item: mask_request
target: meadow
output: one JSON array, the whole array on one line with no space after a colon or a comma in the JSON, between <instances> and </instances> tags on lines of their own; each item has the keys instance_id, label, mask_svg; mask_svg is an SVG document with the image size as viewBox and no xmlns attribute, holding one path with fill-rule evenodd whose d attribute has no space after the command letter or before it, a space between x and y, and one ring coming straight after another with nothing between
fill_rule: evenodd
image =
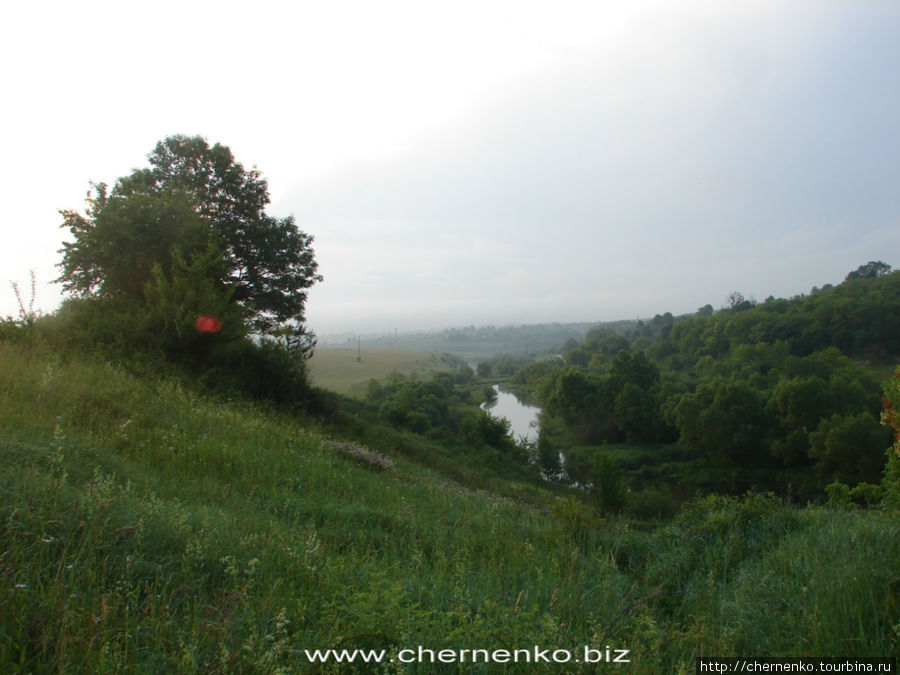
<instances>
[{"instance_id":1,"label":"meadow","mask_svg":"<svg viewBox=\"0 0 900 675\"><path fill-rule=\"evenodd\" d=\"M691 502L670 522L644 521L603 515L576 492L561 494L534 482L516 498L444 474L374 439L362 453L357 439L334 425L281 413L262 404L204 397L175 377L137 375L101 359L0 340L0 670L7 672L388 672L399 673L521 672L521 665L388 662L404 649L568 649L628 649L629 664L531 664L534 672L690 673L697 655L765 655L896 656L900 632L900 524L894 511L788 506L769 496L707 497ZM385 649L383 664L311 663L305 649Z\"/></svg>"},{"instance_id":2,"label":"meadow","mask_svg":"<svg viewBox=\"0 0 900 675\"><path fill-rule=\"evenodd\" d=\"M434 373L451 370L462 363L455 357L438 352L400 349L358 349L355 345L351 347L330 347L317 349L309 363L310 378L315 385L341 394L358 398L365 396L368 384L373 379L382 381L395 377L429 379Z\"/></svg>"}]
</instances>

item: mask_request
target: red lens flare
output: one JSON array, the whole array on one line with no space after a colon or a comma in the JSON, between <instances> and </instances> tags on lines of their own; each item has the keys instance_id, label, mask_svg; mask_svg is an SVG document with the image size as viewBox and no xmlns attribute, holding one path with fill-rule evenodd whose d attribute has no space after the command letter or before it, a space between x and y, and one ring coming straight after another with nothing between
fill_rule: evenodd
<instances>
[{"instance_id":1,"label":"red lens flare","mask_svg":"<svg viewBox=\"0 0 900 675\"><path fill-rule=\"evenodd\" d=\"M203 315L197 318L195 325L197 330L202 333L218 333L222 328L222 324L221 320L215 317Z\"/></svg>"}]
</instances>

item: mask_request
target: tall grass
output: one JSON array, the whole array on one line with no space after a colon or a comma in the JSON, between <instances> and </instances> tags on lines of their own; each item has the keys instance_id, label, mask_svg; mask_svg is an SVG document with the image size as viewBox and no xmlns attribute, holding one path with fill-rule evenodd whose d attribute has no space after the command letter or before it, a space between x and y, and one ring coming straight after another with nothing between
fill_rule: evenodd
<instances>
[{"instance_id":1,"label":"tall grass","mask_svg":"<svg viewBox=\"0 0 900 675\"><path fill-rule=\"evenodd\" d=\"M0 670L30 672L315 672L302 650L337 648L477 648L484 649L614 647L631 649L630 673L690 672L697 654L766 654L877 655L896 653L899 616L896 597L900 568L896 516L882 513L787 509L768 497L697 501L673 522L659 526L604 517L574 497L561 501L552 493L522 492L528 502L466 487L397 453L392 466L340 453L340 434L247 403L208 400L172 378L138 378L102 362L0 341ZM504 672L506 665L393 664L383 672ZM317 666L323 672L349 672L338 666ZM580 672L575 664L544 670Z\"/></svg>"}]
</instances>

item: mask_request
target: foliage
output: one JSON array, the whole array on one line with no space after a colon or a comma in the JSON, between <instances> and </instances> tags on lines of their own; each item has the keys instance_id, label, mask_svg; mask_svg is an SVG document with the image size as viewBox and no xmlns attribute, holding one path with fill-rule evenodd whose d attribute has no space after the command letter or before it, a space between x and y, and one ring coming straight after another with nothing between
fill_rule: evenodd
<instances>
[{"instance_id":1,"label":"foliage","mask_svg":"<svg viewBox=\"0 0 900 675\"><path fill-rule=\"evenodd\" d=\"M592 368L585 368L570 364L562 367L546 368L543 380L538 384L537 393L546 417L559 419L566 425L571 443L584 443L656 440L667 437L667 429L660 413L659 397L662 390L660 372L643 351L632 353L621 351L607 366L606 372Z\"/></svg>"},{"instance_id":2,"label":"foliage","mask_svg":"<svg viewBox=\"0 0 900 675\"><path fill-rule=\"evenodd\" d=\"M232 302L233 290L219 283L217 271L222 263L217 251L213 247L188 262L178 247L171 250L171 261L168 274L159 262L153 266L151 277L144 285L144 294L148 332L159 337L163 351L170 353L196 351L195 347L202 341L209 340L210 335L197 330L196 325L197 318L203 316L217 317L225 332L218 336L219 340L238 339L244 337L243 309Z\"/></svg>"},{"instance_id":3,"label":"foliage","mask_svg":"<svg viewBox=\"0 0 900 675\"><path fill-rule=\"evenodd\" d=\"M544 476L549 479L556 478L562 469L560 461L560 453L559 448L552 438L543 428L538 435L538 463Z\"/></svg>"},{"instance_id":4,"label":"foliage","mask_svg":"<svg viewBox=\"0 0 900 675\"><path fill-rule=\"evenodd\" d=\"M110 190L103 183L93 186L85 213L62 211L63 223L74 239L63 244L60 280L69 296L57 313L42 320L40 332L56 346L96 350L131 367L176 368L210 388L273 400L291 409L312 402L304 359L310 355L315 340L303 324L307 288L320 279L311 246L312 238L297 229L291 218L276 219L264 213L269 201L267 184L256 169L246 170L223 145L211 146L201 137L172 136L159 143L149 157L150 166L118 179Z\"/></svg>"},{"instance_id":5,"label":"foliage","mask_svg":"<svg viewBox=\"0 0 900 675\"><path fill-rule=\"evenodd\" d=\"M532 360L525 356L515 357L508 354L501 354L490 358L479 361L476 367L476 371L479 377L486 378L490 377L503 379L508 378L522 368L530 363Z\"/></svg>"},{"instance_id":6,"label":"foliage","mask_svg":"<svg viewBox=\"0 0 900 675\"><path fill-rule=\"evenodd\" d=\"M748 344L784 342L792 355L805 356L833 346L848 356L880 356L900 353L900 318L900 272L871 278L851 279L835 287L806 296L797 296L791 299L771 299L739 313L721 312L711 316L690 316L681 318L673 325L669 334L655 344L653 353L692 366L701 356L723 357L731 348L741 344Z\"/></svg>"},{"instance_id":7,"label":"foliage","mask_svg":"<svg viewBox=\"0 0 900 675\"><path fill-rule=\"evenodd\" d=\"M533 391L540 381L563 366L562 360L555 358L537 360L526 364L517 370L513 374L509 381L513 384L524 386L526 391Z\"/></svg>"},{"instance_id":8,"label":"foliage","mask_svg":"<svg viewBox=\"0 0 900 675\"><path fill-rule=\"evenodd\" d=\"M690 316L661 315L618 331L604 326L589 330L583 343L571 345L563 363L538 367L539 362L521 368L511 379L533 391L542 408L542 425L554 430L554 439L581 483L601 453L572 453L573 447L606 443L667 443L675 440L700 463L669 471L704 489L771 489L801 500L824 497L825 485L837 479L852 484L877 480L885 439L876 422L880 373L900 350L900 273L889 273L887 266L866 267L838 286L826 286L807 296L753 303L734 292L728 299L730 311L713 312L705 307ZM718 486L709 482L713 465L721 471ZM739 469L745 470L742 480L725 479Z\"/></svg>"},{"instance_id":9,"label":"foliage","mask_svg":"<svg viewBox=\"0 0 900 675\"><path fill-rule=\"evenodd\" d=\"M817 468L825 475L833 475L850 484L879 479L884 463L885 448L889 445L888 436L875 418L867 412L851 416L833 415L828 419L823 419L817 431L811 434L810 457L817 461Z\"/></svg>"},{"instance_id":10,"label":"foliage","mask_svg":"<svg viewBox=\"0 0 900 675\"><path fill-rule=\"evenodd\" d=\"M64 352L93 353L134 373L142 374L164 372L185 377L212 394L232 398L246 397L274 402L284 409L312 410L321 403L318 393L311 388L307 374L307 361L278 343L254 341L243 336L239 319L229 321L232 312L241 312L237 305L227 305L221 316L226 319L220 332L202 333L195 328L195 316L176 300L180 297L202 306L206 299L214 304L222 299L203 293L203 283L190 284L190 270L176 270L172 279L160 278L150 286L149 304L120 296L109 298L101 297L67 298L54 314L41 318L36 329L42 342Z\"/></svg>"},{"instance_id":11,"label":"foliage","mask_svg":"<svg viewBox=\"0 0 900 675\"><path fill-rule=\"evenodd\" d=\"M898 367L891 378L884 385L883 409L881 417L882 423L890 427L893 433L893 444L887 451L887 461L882 482L885 502L894 508L900 508L900 367Z\"/></svg>"},{"instance_id":12,"label":"foliage","mask_svg":"<svg viewBox=\"0 0 900 675\"><path fill-rule=\"evenodd\" d=\"M694 394L684 394L673 409L674 423L679 431L681 444L696 454L716 463L726 463L746 466L766 461L761 451L766 433L770 425L765 410L765 402L758 391L740 382L722 379L702 383Z\"/></svg>"},{"instance_id":13,"label":"foliage","mask_svg":"<svg viewBox=\"0 0 900 675\"><path fill-rule=\"evenodd\" d=\"M627 490L621 468L617 463L605 457L601 457L599 461L595 462L591 474L593 485L603 511L620 512L624 506L627 498Z\"/></svg>"},{"instance_id":14,"label":"foliage","mask_svg":"<svg viewBox=\"0 0 900 675\"><path fill-rule=\"evenodd\" d=\"M809 438L811 431L817 427L823 412L829 408L827 401L828 383L819 376L798 377L782 378L774 389L768 403L769 409L773 412L782 432L772 443L771 453L788 466L806 464L809 460Z\"/></svg>"},{"instance_id":15,"label":"foliage","mask_svg":"<svg viewBox=\"0 0 900 675\"><path fill-rule=\"evenodd\" d=\"M109 195L106 184L94 185L94 194L88 198L88 207L84 215L73 211L63 211L63 227L69 230L76 241L64 243L61 278L64 290L82 296L116 297L121 296L139 300L143 298L144 286L150 281L154 265L170 268L173 249L177 247L188 257L192 257L213 242L195 206L184 193L169 190L155 194L151 194L115 189Z\"/></svg>"},{"instance_id":16,"label":"foliage","mask_svg":"<svg viewBox=\"0 0 900 675\"><path fill-rule=\"evenodd\" d=\"M483 461L490 463L489 457L495 453L521 461L521 451L511 437L508 420L496 418L479 407L477 389L473 389L474 375L468 368L450 373L437 373L428 381L409 381L396 379L383 384L373 381L368 390L366 402L371 410L376 411L379 419L392 425L448 443L466 447L468 451L486 451Z\"/></svg>"},{"instance_id":17,"label":"foliage","mask_svg":"<svg viewBox=\"0 0 900 675\"><path fill-rule=\"evenodd\" d=\"M149 156L150 168L138 169L117 181L110 191L105 184L95 185L85 214L63 210L63 227L67 227L75 240L64 243L60 280L66 291L82 296L123 297L142 302L148 286L161 275L173 274L173 266L194 266L198 259L207 259L202 268L208 282L219 287L216 291L242 308L247 328L269 336L288 336L288 345L304 351L311 346L303 328L307 289L320 279L311 246L312 237L298 230L292 218L276 219L264 213L269 202L268 185L255 169L245 170L228 148L218 144L211 147L200 137L172 136L160 142ZM210 264L213 249L217 252L217 264Z\"/></svg>"},{"instance_id":18,"label":"foliage","mask_svg":"<svg viewBox=\"0 0 900 675\"><path fill-rule=\"evenodd\" d=\"M694 502L672 522L651 527L601 513L573 490L558 500L559 486L543 485L523 498L470 489L397 452L406 438L397 434L366 447L392 460L393 467L378 471L341 429L317 426L240 401L210 400L176 380L158 376L135 377L121 367L82 354L1 342L0 352L0 514L4 611L0 613L0 669L12 672L309 672L305 649L373 648L394 657L400 648L566 648L617 646L631 649L630 673L688 672L698 654L746 655L762 644L775 656L826 654L885 657L896 653L900 612L894 590L900 571L900 541L895 514L790 508L769 496L709 497ZM449 672L442 665L422 663L416 672ZM350 672L335 665L322 672Z\"/></svg>"},{"instance_id":19,"label":"foliage","mask_svg":"<svg viewBox=\"0 0 900 675\"><path fill-rule=\"evenodd\" d=\"M871 261L866 264L861 266L848 274L845 280L858 279L869 279L892 273L892 267L881 261Z\"/></svg>"}]
</instances>

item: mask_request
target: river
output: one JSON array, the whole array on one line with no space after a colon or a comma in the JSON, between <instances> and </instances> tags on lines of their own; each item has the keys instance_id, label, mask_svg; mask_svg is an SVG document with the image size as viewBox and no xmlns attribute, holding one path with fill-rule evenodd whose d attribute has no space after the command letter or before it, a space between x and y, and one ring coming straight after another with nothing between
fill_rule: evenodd
<instances>
[{"instance_id":1,"label":"river","mask_svg":"<svg viewBox=\"0 0 900 675\"><path fill-rule=\"evenodd\" d=\"M538 416L540 408L523 404L511 393L502 391L496 383L493 387L497 395L496 402L492 404L485 403L481 407L494 417L505 418L509 421L511 434L516 439L522 437L531 442L536 442L538 437Z\"/></svg>"}]
</instances>

